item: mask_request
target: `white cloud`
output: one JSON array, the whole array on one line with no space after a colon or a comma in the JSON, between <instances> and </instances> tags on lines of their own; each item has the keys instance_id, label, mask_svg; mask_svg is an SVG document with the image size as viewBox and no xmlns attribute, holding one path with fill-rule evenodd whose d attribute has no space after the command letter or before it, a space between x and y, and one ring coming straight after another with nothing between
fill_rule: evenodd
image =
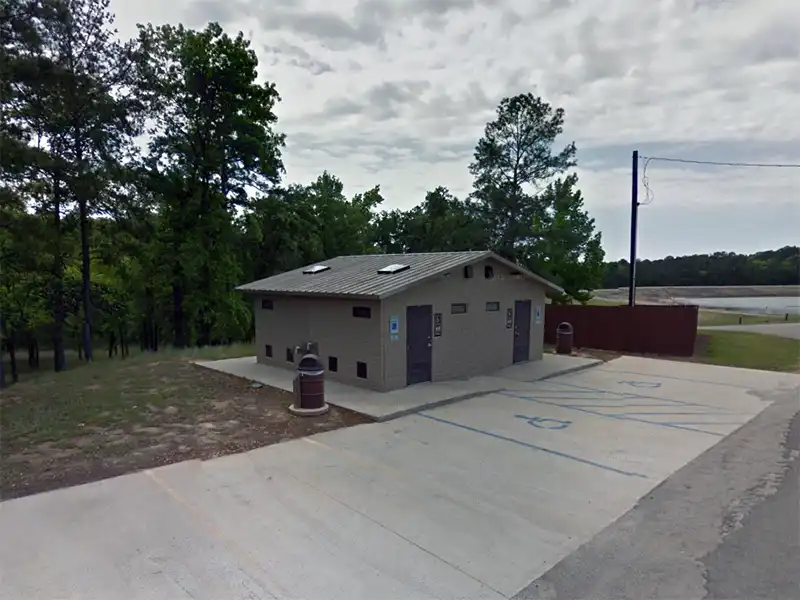
<instances>
[{"instance_id":1,"label":"white cloud","mask_svg":"<svg viewBox=\"0 0 800 600\"><path fill-rule=\"evenodd\" d=\"M646 155L757 162L800 162L800 3L781 0L669 0L645 3L628 0L608 0L601 5L591 0L366 0L337 2L274 0L176 0L169 2L115 0L120 34L131 34L135 22L202 24L212 18L249 35L262 61L261 74L276 83L283 100L278 109L280 127L288 136L285 160L290 181L311 181L325 168L342 178L350 194L380 184L390 207L408 208L422 200L425 191L441 184L462 195L469 192L471 181L467 169L474 144L501 97L532 90L566 111L565 141L576 140L583 188L589 208L603 230L609 255L616 258L627 253L627 209L630 191L630 150L638 148ZM750 250L800 242L800 170L741 170L685 167L653 162L648 169L656 203L643 209L642 254L646 256L719 249ZM646 226L647 213L671 220L674 230ZM760 205L758 226L753 228L753 205ZM694 230L700 216L708 221L706 230ZM719 218L707 218L708 211L719 211Z\"/></svg>"}]
</instances>

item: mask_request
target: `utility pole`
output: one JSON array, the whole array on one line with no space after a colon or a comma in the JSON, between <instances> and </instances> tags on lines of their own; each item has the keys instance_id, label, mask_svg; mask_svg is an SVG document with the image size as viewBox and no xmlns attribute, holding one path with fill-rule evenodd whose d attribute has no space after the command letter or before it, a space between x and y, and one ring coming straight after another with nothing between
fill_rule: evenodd
<instances>
[{"instance_id":1,"label":"utility pole","mask_svg":"<svg viewBox=\"0 0 800 600\"><path fill-rule=\"evenodd\" d=\"M639 206L638 197L638 150L632 151L632 169L631 192L631 222L630 245L629 286L629 291L628 306L635 306L636 279L636 258L637 244L638 210Z\"/></svg>"}]
</instances>

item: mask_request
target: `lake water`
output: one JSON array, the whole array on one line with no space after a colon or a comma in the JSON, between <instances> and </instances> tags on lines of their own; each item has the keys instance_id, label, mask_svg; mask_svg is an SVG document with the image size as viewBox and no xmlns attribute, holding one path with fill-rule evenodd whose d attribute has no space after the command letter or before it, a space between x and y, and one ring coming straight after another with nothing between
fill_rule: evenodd
<instances>
[{"instance_id":1,"label":"lake water","mask_svg":"<svg viewBox=\"0 0 800 600\"><path fill-rule=\"evenodd\" d=\"M681 298L676 300L681 303L697 305L704 308L713 308L729 310L742 313L775 314L800 314L800 297L735 297L713 298Z\"/></svg>"}]
</instances>

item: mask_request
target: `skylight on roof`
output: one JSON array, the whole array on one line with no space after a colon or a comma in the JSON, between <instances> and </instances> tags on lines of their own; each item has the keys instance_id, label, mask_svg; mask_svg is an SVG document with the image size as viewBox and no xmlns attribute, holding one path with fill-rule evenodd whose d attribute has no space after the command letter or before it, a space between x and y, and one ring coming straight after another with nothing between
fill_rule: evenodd
<instances>
[{"instance_id":1,"label":"skylight on roof","mask_svg":"<svg viewBox=\"0 0 800 600\"><path fill-rule=\"evenodd\" d=\"M303 270L303 274L314 274L329 270L330 268L328 265L318 264Z\"/></svg>"},{"instance_id":2,"label":"skylight on roof","mask_svg":"<svg viewBox=\"0 0 800 600\"><path fill-rule=\"evenodd\" d=\"M378 269L376 273L383 274L392 274L407 270L411 266L403 264L392 264L385 267Z\"/></svg>"}]
</instances>

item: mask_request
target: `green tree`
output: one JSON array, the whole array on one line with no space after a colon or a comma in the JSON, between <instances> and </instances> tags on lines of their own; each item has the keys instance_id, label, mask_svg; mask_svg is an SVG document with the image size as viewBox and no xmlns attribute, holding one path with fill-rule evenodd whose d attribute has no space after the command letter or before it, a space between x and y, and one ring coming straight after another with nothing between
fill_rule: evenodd
<instances>
[{"instance_id":1,"label":"green tree","mask_svg":"<svg viewBox=\"0 0 800 600\"><path fill-rule=\"evenodd\" d=\"M2 148L0 163L4 176L0 183L4 203L11 202L46 217L48 226L44 237L50 262L47 275L46 295L53 322L51 329L55 371L62 371L66 366L64 347L65 307L64 274L65 259L63 219L68 212L69 201L66 184L70 173L70 166L59 153L64 148L61 140L50 136L54 97L53 88L58 78L58 69L46 45L47 23L54 9L39 0L21 0L1 3L0 31L3 41L3 51L0 55L2 102L0 129ZM14 287L16 283L8 280L23 270L8 267L3 278L4 285Z\"/></svg>"},{"instance_id":2,"label":"green tree","mask_svg":"<svg viewBox=\"0 0 800 600\"><path fill-rule=\"evenodd\" d=\"M248 188L267 192L279 182L283 168L279 154L284 138L271 129L277 120L272 110L279 97L274 85L257 83L257 57L241 33L233 39L216 23L212 23L201 32L170 26L140 28L140 41L144 59L140 65L141 91L157 124L152 128L148 160L151 191L159 203L159 241L171 282L173 343L179 348L195 341L203 345L228 336L231 332L249 328L247 306L239 296L229 293L241 276L235 241L239 231L234 216L236 210L251 210Z\"/></svg>"},{"instance_id":3,"label":"green tree","mask_svg":"<svg viewBox=\"0 0 800 600\"><path fill-rule=\"evenodd\" d=\"M485 225L480 213L469 203L456 198L448 189L440 186L427 193L424 202L406 213L403 223L406 250L412 252L456 251L485 249L488 245Z\"/></svg>"},{"instance_id":4,"label":"green tree","mask_svg":"<svg viewBox=\"0 0 800 600\"><path fill-rule=\"evenodd\" d=\"M747 286L770 285L800 285L800 248L796 246L788 246L775 250L770 250L748 255L729 252L717 252L707 255L668 256L662 259L637 261L637 279L640 286L721 286L734 285ZM607 288L628 286L628 261L621 260L605 264L602 286Z\"/></svg>"},{"instance_id":5,"label":"green tree","mask_svg":"<svg viewBox=\"0 0 800 600\"><path fill-rule=\"evenodd\" d=\"M537 196L550 179L575 165L576 146L572 142L554 154L553 145L563 129L564 113L562 108L554 109L539 97L527 93L503 99L498 106L495 119L486 125L483 136L476 145L474 159L468 168L474 179L473 198L481 212L490 237L490 243L499 254L512 261L519 260L519 246L529 241L532 223L542 215L542 206Z\"/></svg>"},{"instance_id":6,"label":"green tree","mask_svg":"<svg viewBox=\"0 0 800 600\"><path fill-rule=\"evenodd\" d=\"M383 202L379 187L373 188L364 193L357 194L349 201L344 193L344 186L341 180L326 171L305 189L305 201L314 217L316 235L320 241L321 255L314 260L319 260L341 255L360 254L369 250L372 236L373 216L374 209Z\"/></svg>"},{"instance_id":7,"label":"green tree","mask_svg":"<svg viewBox=\"0 0 800 600\"><path fill-rule=\"evenodd\" d=\"M584 303L590 299L592 290L601 285L604 268L604 253L601 242L601 234L596 231L594 221L584 209L582 194L576 187L578 175L572 174L552 182L537 198L540 205L534 220L529 243L522 248L523 260L528 268L552 279L564 288L567 297L555 299L562 301L571 298Z\"/></svg>"},{"instance_id":8,"label":"green tree","mask_svg":"<svg viewBox=\"0 0 800 600\"><path fill-rule=\"evenodd\" d=\"M53 158L64 165L64 191L67 201L77 207L81 246L81 296L83 309L82 342L87 361L92 359L91 261L89 243L91 214L102 210L103 191L107 184L107 166L117 160L122 150L138 131L131 111L138 103L135 98L123 94L131 87L133 45L116 42L112 28L113 17L108 11L109 0L40 0L32 3L34 27L39 37L39 61L45 60L48 67L40 82L43 87L42 101L46 109L42 114L42 132Z\"/></svg>"}]
</instances>

